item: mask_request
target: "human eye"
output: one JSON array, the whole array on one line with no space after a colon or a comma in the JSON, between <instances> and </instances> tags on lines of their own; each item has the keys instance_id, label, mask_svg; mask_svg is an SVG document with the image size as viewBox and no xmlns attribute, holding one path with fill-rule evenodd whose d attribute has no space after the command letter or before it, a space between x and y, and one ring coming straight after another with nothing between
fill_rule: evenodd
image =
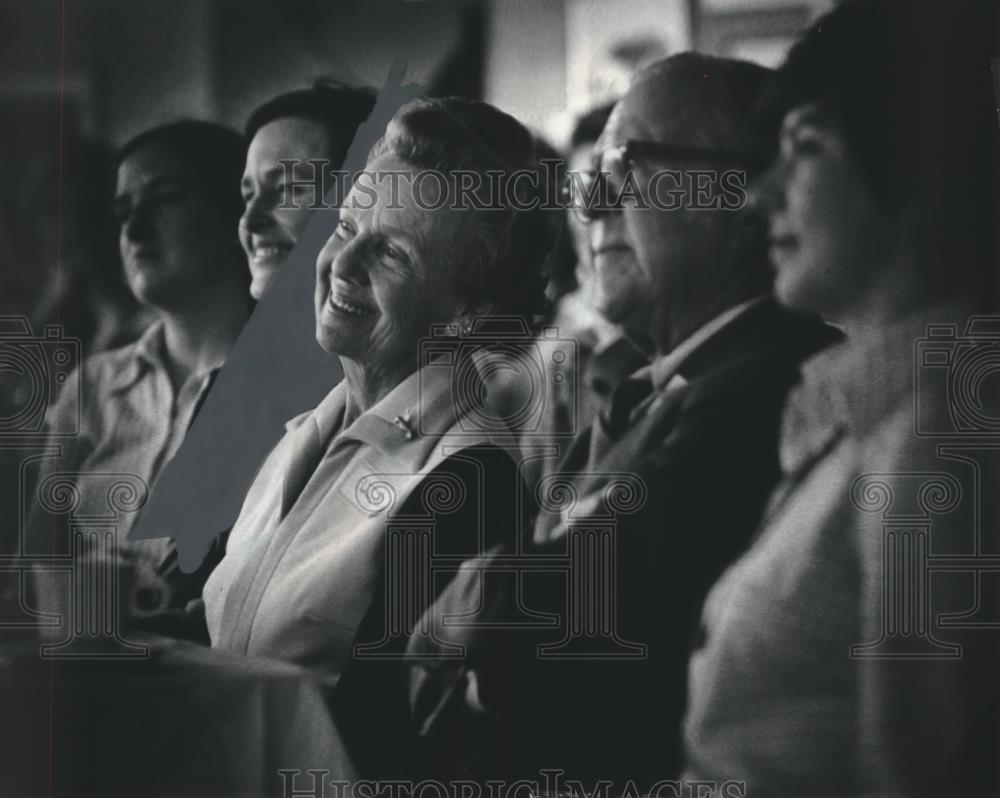
<instances>
[{"instance_id":1,"label":"human eye","mask_svg":"<svg viewBox=\"0 0 1000 798\"><path fill-rule=\"evenodd\" d=\"M131 205L125 198L115 200L113 207L113 216L117 224L121 225L125 223L129 217L131 212Z\"/></svg>"},{"instance_id":2,"label":"human eye","mask_svg":"<svg viewBox=\"0 0 1000 798\"><path fill-rule=\"evenodd\" d=\"M347 240L352 237L356 231L352 224L347 220L341 217L333 234L340 240Z\"/></svg>"},{"instance_id":3,"label":"human eye","mask_svg":"<svg viewBox=\"0 0 1000 798\"><path fill-rule=\"evenodd\" d=\"M800 128L791 132L789 145L790 154L802 157L810 157L821 152L822 148L820 137L814 132L806 128Z\"/></svg>"},{"instance_id":4,"label":"human eye","mask_svg":"<svg viewBox=\"0 0 1000 798\"><path fill-rule=\"evenodd\" d=\"M823 142L822 129L804 115L794 115L794 119L787 119L781 132L780 141L780 152L786 159L803 158L809 158L821 153L823 149Z\"/></svg>"},{"instance_id":5,"label":"human eye","mask_svg":"<svg viewBox=\"0 0 1000 798\"><path fill-rule=\"evenodd\" d=\"M401 264L407 264L409 260L406 254L401 248L389 241L385 241L380 244L380 255L390 262Z\"/></svg>"},{"instance_id":6,"label":"human eye","mask_svg":"<svg viewBox=\"0 0 1000 798\"><path fill-rule=\"evenodd\" d=\"M240 185L241 196L245 204L249 202L254 197L254 184L253 177L249 174L245 174L241 180Z\"/></svg>"},{"instance_id":7,"label":"human eye","mask_svg":"<svg viewBox=\"0 0 1000 798\"><path fill-rule=\"evenodd\" d=\"M313 185L297 182L288 183L284 181L281 181L274 186L275 195L282 197L289 195L296 196L300 196L307 191L313 191Z\"/></svg>"},{"instance_id":8,"label":"human eye","mask_svg":"<svg viewBox=\"0 0 1000 798\"><path fill-rule=\"evenodd\" d=\"M185 187L174 183L165 184L157 188L150 198L152 202L155 206L162 206L182 201L188 197L188 192Z\"/></svg>"}]
</instances>

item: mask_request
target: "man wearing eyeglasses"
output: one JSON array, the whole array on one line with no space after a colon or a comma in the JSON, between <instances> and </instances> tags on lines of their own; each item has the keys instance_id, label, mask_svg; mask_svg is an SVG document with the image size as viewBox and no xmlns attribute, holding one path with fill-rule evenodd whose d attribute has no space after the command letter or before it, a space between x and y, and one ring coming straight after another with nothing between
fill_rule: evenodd
<instances>
[{"instance_id":1,"label":"man wearing eyeglasses","mask_svg":"<svg viewBox=\"0 0 1000 798\"><path fill-rule=\"evenodd\" d=\"M428 659L442 650L431 638L413 637L412 702L427 738L456 762L455 770L489 778L537 778L541 769L561 769L590 789L604 779L652 794L677 775L681 761L680 722L686 698L686 668L704 596L713 582L748 543L779 474L777 434L785 395L798 378L800 361L830 341L834 333L814 319L791 315L771 300L765 236L750 226L745 208L733 208L733 195L762 159L744 130L769 71L748 63L687 53L668 58L643 70L614 110L595 148L593 170L570 178L571 208L587 223L594 256L597 308L647 351L652 363L618 385L601 417L575 440L561 466L562 478L538 485L542 511L534 526L531 554L557 560L589 545L584 528L607 527L606 549L574 561L575 572L520 573L519 587L498 590L500 572L518 565L508 551L467 563L426 619L436 639L466 646L462 667ZM558 616L558 628L526 631L524 617L532 612ZM497 632L460 626L462 612L507 628Z\"/></svg>"}]
</instances>

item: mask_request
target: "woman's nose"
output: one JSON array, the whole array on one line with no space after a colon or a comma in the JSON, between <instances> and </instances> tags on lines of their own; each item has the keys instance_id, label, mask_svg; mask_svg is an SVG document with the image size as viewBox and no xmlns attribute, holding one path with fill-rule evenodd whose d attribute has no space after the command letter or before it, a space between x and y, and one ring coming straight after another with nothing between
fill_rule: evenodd
<instances>
[{"instance_id":1,"label":"woman's nose","mask_svg":"<svg viewBox=\"0 0 1000 798\"><path fill-rule=\"evenodd\" d=\"M153 231L153 211L148 205L137 203L122 223L122 232L127 240L135 242L142 241L149 238Z\"/></svg>"},{"instance_id":2,"label":"woman's nose","mask_svg":"<svg viewBox=\"0 0 1000 798\"><path fill-rule=\"evenodd\" d=\"M787 164L780 157L774 164L756 178L751 184L749 190L749 204L764 211L784 210L785 204L785 187L788 171Z\"/></svg>"},{"instance_id":3,"label":"woman's nose","mask_svg":"<svg viewBox=\"0 0 1000 798\"><path fill-rule=\"evenodd\" d=\"M364 254L364 247L356 239L346 242L338 239L336 235L332 235L317 256L317 270L321 273L329 269L331 277L336 277L351 283L362 284L368 282L366 262Z\"/></svg>"},{"instance_id":4,"label":"woman's nose","mask_svg":"<svg viewBox=\"0 0 1000 798\"><path fill-rule=\"evenodd\" d=\"M246 202L241 220L244 227L251 232L261 232L267 229L272 220L271 212L273 209L263 195L258 195Z\"/></svg>"},{"instance_id":5,"label":"woman's nose","mask_svg":"<svg viewBox=\"0 0 1000 798\"><path fill-rule=\"evenodd\" d=\"M365 247L355 239L341 246L335 253L331 263L331 274L336 277L348 282L358 284L366 284L368 280L368 271Z\"/></svg>"}]
</instances>

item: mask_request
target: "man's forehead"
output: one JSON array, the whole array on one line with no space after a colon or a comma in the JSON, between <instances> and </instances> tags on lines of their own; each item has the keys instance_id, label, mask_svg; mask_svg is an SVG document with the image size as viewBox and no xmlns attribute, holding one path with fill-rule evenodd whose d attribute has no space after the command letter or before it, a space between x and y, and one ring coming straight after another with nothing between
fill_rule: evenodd
<instances>
[{"instance_id":1,"label":"man's forehead","mask_svg":"<svg viewBox=\"0 0 1000 798\"><path fill-rule=\"evenodd\" d=\"M688 146L723 146L731 136L725 121L730 109L720 107L710 99L709 93L691 75L666 72L655 76L640 76L615 107L602 136L605 146L631 139L649 140L664 143Z\"/></svg>"},{"instance_id":2,"label":"man's forehead","mask_svg":"<svg viewBox=\"0 0 1000 798\"><path fill-rule=\"evenodd\" d=\"M605 126L599 141L600 146L610 146L622 143L629 139L656 139L660 127L648 104L630 92L617 103Z\"/></svg>"}]
</instances>

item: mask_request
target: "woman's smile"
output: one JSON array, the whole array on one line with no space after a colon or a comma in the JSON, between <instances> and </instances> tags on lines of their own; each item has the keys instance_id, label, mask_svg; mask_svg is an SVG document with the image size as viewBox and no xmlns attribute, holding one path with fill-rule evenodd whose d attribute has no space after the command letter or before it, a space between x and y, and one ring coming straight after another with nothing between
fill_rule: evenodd
<instances>
[{"instance_id":1,"label":"woman's smile","mask_svg":"<svg viewBox=\"0 0 1000 798\"><path fill-rule=\"evenodd\" d=\"M341 313L357 317L365 317L375 315L376 311L363 305L340 296L332 290L328 294L327 303L327 307L331 310L337 313Z\"/></svg>"}]
</instances>

